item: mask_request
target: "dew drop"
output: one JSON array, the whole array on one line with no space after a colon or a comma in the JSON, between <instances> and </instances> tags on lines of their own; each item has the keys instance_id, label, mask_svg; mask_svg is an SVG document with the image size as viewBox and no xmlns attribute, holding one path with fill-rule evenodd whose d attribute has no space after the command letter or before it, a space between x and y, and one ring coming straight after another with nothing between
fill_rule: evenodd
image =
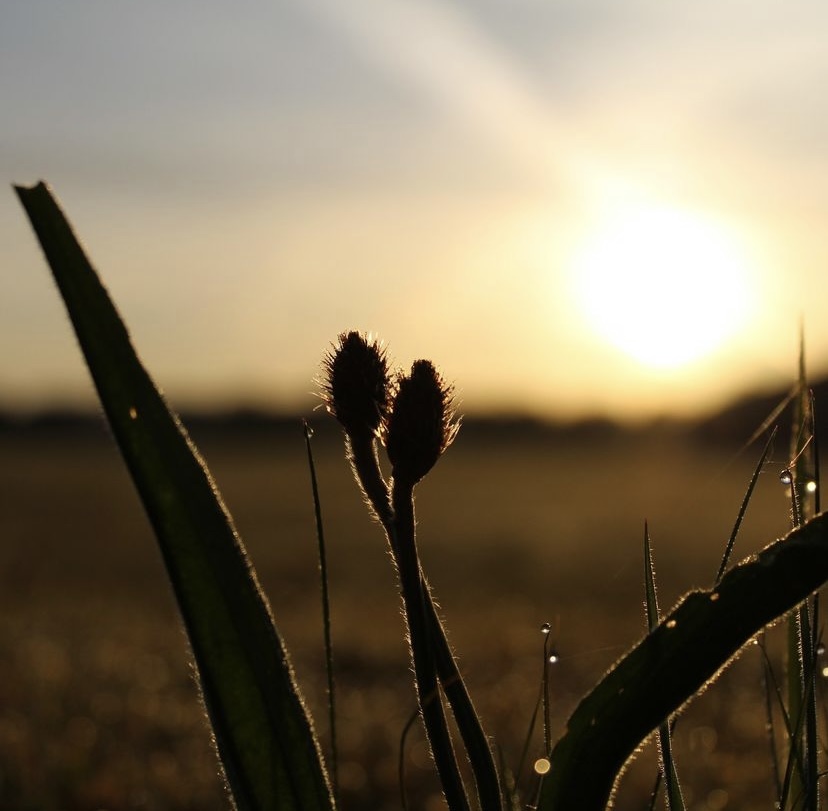
<instances>
[{"instance_id":1,"label":"dew drop","mask_svg":"<svg viewBox=\"0 0 828 811\"><path fill-rule=\"evenodd\" d=\"M545 775L550 771L551 767L550 761L546 758L540 758L535 761L534 766L534 770L536 774L541 775Z\"/></svg>"},{"instance_id":2,"label":"dew drop","mask_svg":"<svg viewBox=\"0 0 828 811\"><path fill-rule=\"evenodd\" d=\"M793 477L792 473L790 469L786 468L781 472L779 477L780 481L783 485L789 485L792 483Z\"/></svg>"},{"instance_id":3,"label":"dew drop","mask_svg":"<svg viewBox=\"0 0 828 811\"><path fill-rule=\"evenodd\" d=\"M548 660L549 664L555 664L559 662L559 654L553 650L549 655Z\"/></svg>"},{"instance_id":4,"label":"dew drop","mask_svg":"<svg viewBox=\"0 0 828 811\"><path fill-rule=\"evenodd\" d=\"M541 627L541 633L545 635L549 634L551 630L551 625L548 623L544 623Z\"/></svg>"}]
</instances>

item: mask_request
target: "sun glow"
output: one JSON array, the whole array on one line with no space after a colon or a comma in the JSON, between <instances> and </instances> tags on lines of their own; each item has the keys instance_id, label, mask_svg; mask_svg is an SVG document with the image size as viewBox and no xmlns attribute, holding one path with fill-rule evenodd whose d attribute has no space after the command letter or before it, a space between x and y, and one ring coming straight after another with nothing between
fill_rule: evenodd
<instances>
[{"instance_id":1,"label":"sun glow","mask_svg":"<svg viewBox=\"0 0 828 811\"><path fill-rule=\"evenodd\" d=\"M752 305L750 264L744 250L725 229L697 215L669 208L640 208L628 210L604 222L577 251L571 267L575 298L591 329L605 341L643 365L661 369L678 368L718 351L745 326Z\"/></svg>"}]
</instances>

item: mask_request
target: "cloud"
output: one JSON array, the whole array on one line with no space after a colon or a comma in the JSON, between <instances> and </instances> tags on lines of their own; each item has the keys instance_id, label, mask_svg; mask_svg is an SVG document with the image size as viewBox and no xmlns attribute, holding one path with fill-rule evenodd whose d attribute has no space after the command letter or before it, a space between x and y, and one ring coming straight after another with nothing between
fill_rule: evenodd
<instances>
[{"instance_id":1,"label":"cloud","mask_svg":"<svg viewBox=\"0 0 828 811\"><path fill-rule=\"evenodd\" d=\"M471 141L498 149L525 172L555 179L575 161L579 151L575 135L569 128L564 117L557 115L551 102L507 50L503 49L474 18L460 7L424 0L387 0L380 4L360 0L343 4L333 0L309 0L301 5L313 12L318 21L334 28L350 42L356 56L393 77L410 91L415 90L439 116L444 116L462 126Z\"/></svg>"}]
</instances>

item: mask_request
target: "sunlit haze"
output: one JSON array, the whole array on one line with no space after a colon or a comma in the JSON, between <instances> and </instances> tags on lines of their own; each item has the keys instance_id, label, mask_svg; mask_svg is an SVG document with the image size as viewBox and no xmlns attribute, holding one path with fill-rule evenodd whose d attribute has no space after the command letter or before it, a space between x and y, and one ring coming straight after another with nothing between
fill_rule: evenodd
<instances>
[{"instance_id":1,"label":"sunlit haze","mask_svg":"<svg viewBox=\"0 0 828 811\"><path fill-rule=\"evenodd\" d=\"M704 413L757 388L786 387L795 372L799 323L803 322L812 374L828 372L828 239L828 112L823 98L828 65L828 7L811 2L740 4L530 0L447 4L429 0L274 0L268 4L200 2L121 4L9 3L0 26L0 168L8 189L0 198L0 409L93 403L92 389L48 271L9 184L51 183L128 323L139 351L173 404L182 408L239 406L311 409L319 361L339 332L356 328L382 335L400 367L428 356L455 382L463 411L522 411L556 417L603 415L627 419Z\"/></svg>"},{"instance_id":2,"label":"sunlit haze","mask_svg":"<svg viewBox=\"0 0 828 811\"><path fill-rule=\"evenodd\" d=\"M723 230L688 213L656 208L624 210L616 219L594 229L571 265L572 281L588 326L613 346L646 366L675 370L727 348L729 341L745 329L751 318L759 317L753 295L759 276Z\"/></svg>"}]
</instances>

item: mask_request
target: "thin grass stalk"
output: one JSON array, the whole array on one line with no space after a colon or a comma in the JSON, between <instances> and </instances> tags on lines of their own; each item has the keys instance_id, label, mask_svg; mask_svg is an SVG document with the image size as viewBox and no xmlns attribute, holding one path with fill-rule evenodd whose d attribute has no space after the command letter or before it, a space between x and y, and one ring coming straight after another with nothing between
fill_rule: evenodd
<instances>
[{"instance_id":1,"label":"thin grass stalk","mask_svg":"<svg viewBox=\"0 0 828 811\"><path fill-rule=\"evenodd\" d=\"M792 778L795 767L801 768L801 764L797 764L796 760L797 750L789 746L787 755L784 775L780 774L779 767L780 758L776 743L776 736L774 730L774 722L773 701L775 697L783 723L785 735L788 741L792 740L797 733L787 709L782 687L777 678L768 654L766 645L763 640L759 646L763 656L766 693L766 711L768 719L768 726L771 733L771 751L774 770L778 808L787 808L790 794ZM766 635L763 630L763 639Z\"/></svg>"},{"instance_id":2,"label":"thin grass stalk","mask_svg":"<svg viewBox=\"0 0 828 811\"><path fill-rule=\"evenodd\" d=\"M788 693L789 699L789 711L794 721L795 737L791 739L791 746L796 749L795 759L799 766L794 772L790 796L795 808L801 808L805 811L815 811L818 806L817 721L813 692L807 686L812 683L815 659L809 601L804 601L789 621L788 651L789 671ZM805 362L804 339L800 337L798 392L794 404L791 437L791 461L789 468L792 507L791 512L793 527L800 526L813 516L813 500L809 485L813 481L815 465L813 427L812 397L808 388Z\"/></svg>"},{"instance_id":3,"label":"thin grass stalk","mask_svg":"<svg viewBox=\"0 0 828 811\"><path fill-rule=\"evenodd\" d=\"M786 729L789 741L789 748L781 798L779 804L780 808L791 808L797 811L803 811L803 801L806 794L806 784L804 754L801 746L793 745L802 741L804 716L801 712L797 719L787 718Z\"/></svg>"},{"instance_id":4,"label":"thin grass stalk","mask_svg":"<svg viewBox=\"0 0 828 811\"><path fill-rule=\"evenodd\" d=\"M538 717L540 714L543 702L544 687L541 682L537 699L533 711L524 741L516 772L516 782L514 788L514 793L517 794L520 786L520 781L525 769L527 759Z\"/></svg>"},{"instance_id":5,"label":"thin grass stalk","mask_svg":"<svg viewBox=\"0 0 828 811\"><path fill-rule=\"evenodd\" d=\"M806 742L808 755L807 768L807 779L810 790L811 810L818 811L820 806L819 779L820 775L819 762L818 717L816 686L818 667L820 597L817 591L809 602L809 617L812 631L808 634L809 644L809 676L808 709L806 720ZM810 458L809 485L813 483L813 488L809 488L809 518L819 513L820 506L819 457L818 432L815 417L815 402L812 388L808 393L807 407L808 419L810 426L808 451Z\"/></svg>"},{"instance_id":6,"label":"thin grass stalk","mask_svg":"<svg viewBox=\"0 0 828 811\"><path fill-rule=\"evenodd\" d=\"M805 781L804 808L808 811L817 811L819 803L818 790L818 767L817 712L814 685L816 674L816 659L812 628L811 601L806 601L800 609L803 639L804 670L806 681L804 686L803 705L805 709L803 730L805 750L804 775Z\"/></svg>"},{"instance_id":7,"label":"thin grass stalk","mask_svg":"<svg viewBox=\"0 0 828 811\"><path fill-rule=\"evenodd\" d=\"M334 798L338 800L338 752L336 714L336 697L334 673L328 574L326 548L320 498L311 441L312 430L305 419L303 425L312 492L318 547L322 608L323 630L327 684L328 712L330 743L330 776Z\"/></svg>"},{"instance_id":8,"label":"thin grass stalk","mask_svg":"<svg viewBox=\"0 0 828 811\"><path fill-rule=\"evenodd\" d=\"M766 633L764 630L757 642L761 650L763 663L762 678L765 700L766 727L768 735L776 798L782 798L782 778L779 771L779 754L776 739L772 691L780 700L780 704L784 713L784 707L781 703L779 686L767 653L767 646ZM781 800L778 807L782 807Z\"/></svg>"},{"instance_id":9,"label":"thin grass stalk","mask_svg":"<svg viewBox=\"0 0 828 811\"><path fill-rule=\"evenodd\" d=\"M787 670L786 674L787 708L793 728L789 733L788 744L789 748L781 806L786 811L795 811L797 799L803 795L804 775L802 770L803 754L803 743L800 733L803 709L804 673L802 654L802 629L798 610L789 617L787 628ZM797 480L797 465L801 457L798 448L801 425L801 410L803 378L802 357L800 352L799 394L794 401L790 442L790 456L793 461L783 473L783 480L789 480L789 491L791 503L791 523L794 528L801 525L802 517Z\"/></svg>"},{"instance_id":10,"label":"thin grass stalk","mask_svg":"<svg viewBox=\"0 0 828 811\"><path fill-rule=\"evenodd\" d=\"M548 631L544 639L543 654L543 722L544 744L544 753L547 754L551 751L552 745L551 716L551 704L549 670L550 659L549 646L550 637Z\"/></svg>"},{"instance_id":11,"label":"thin grass stalk","mask_svg":"<svg viewBox=\"0 0 828 811\"><path fill-rule=\"evenodd\" d=\"M685 811L685 805L672 752L671 729L670 719L665 719L658 727L657 740L663 778L665 786L668 811ZM648 527L645 521L644 536L644 565L646 617L649 632L654 632L660 621L660 612L658 604L652 548Z\"/></svg>"},{"instance_id":12,"label":"thin grass stalk","mask_svg":"<svg viewBox=\"0 0 828 811\"><path fill-rule=\"evenodd\" d=\"M736 520L726 546L714 583L718 584L727 569L735 542L748 506L761 472L767 459L774 439L777 433L778 426L774 426L769 435L759 460L755 467L738 512Z\"/></svg>"}]
</instances>

